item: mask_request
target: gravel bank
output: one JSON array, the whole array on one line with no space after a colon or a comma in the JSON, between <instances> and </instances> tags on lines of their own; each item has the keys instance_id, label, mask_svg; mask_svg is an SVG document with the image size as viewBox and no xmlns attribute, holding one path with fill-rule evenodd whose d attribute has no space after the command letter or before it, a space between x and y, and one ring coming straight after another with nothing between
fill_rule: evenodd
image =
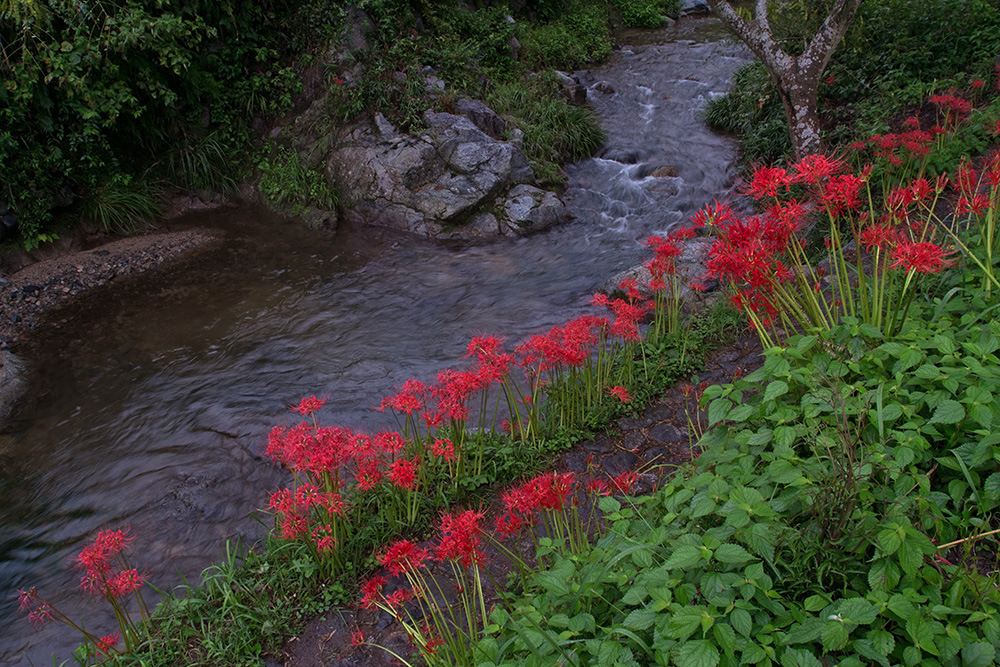
<instances>
[{"instance_id":1,"label":"gravel bank","mask_svg":"<svg viewBox=\"0 0 1000 667\"><path fill-rule=\"evenodd\" d=\"M139 273L153 269L182 254L215 241L216 237L202 230L159 233L122 239L90 250L74 252L30 265L12 274L0 277L0 350L12 348L38 326L43 315L80 294Z\"/></svg>"}]
</instances>

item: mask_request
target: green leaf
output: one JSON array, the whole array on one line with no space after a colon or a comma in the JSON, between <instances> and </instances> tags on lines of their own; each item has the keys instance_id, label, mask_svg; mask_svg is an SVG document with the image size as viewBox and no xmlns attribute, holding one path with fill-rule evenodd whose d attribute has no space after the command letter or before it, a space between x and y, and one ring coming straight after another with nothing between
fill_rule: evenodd
<instances>
[{"instance_id":1,"label":"green leaf","mask_svg":"<svg viewBox=\"0 0 1000 667\"><path fill-rule=\"evenodd\" d=\"M788 393L789 389L788 384L781 380L774 380L767 385L763 400L766 402Z\"/></svg>"},{"instance_id":2,"label":"green leaf","mask_svg":"<svg viewBox=\"0 0 1000 667\"><path fill-rule=\"evenodd\" d=\"M737 632L745 637L749 637L752 631L752 617L746 610L737 608L732 611L729 615L729 621L732 626Z\"/></svg>"},{"instance_id":3,"label":"green leaf","mask_svg":"<svg viewBox=\"0 0 1000 667\"><path fill-rule=\"evenodd\" d=\"M892 667L885 654L879 652L870 640L859 639L854 641L852 645L853 650L860 655L870 661L874 661L885 667Z\"/></svg>"},{"instance_id":4,"label":"green leaf","mask_svg":"<svg viewBox=\"0 0 1000 667\"><path fill-rule=\"evenodd\" d=\"M895 649L895 639L891 632L880 629L874 629L868 633L867 637L871 642L874 650L882 655L887 656Z\"/></svg>"},{"instance_id":5,"label":"green leaf","mask_svg":"<svg viewBox=\"0 0 1000 667\"><path fill-rule=\"evenodd\" d=\"M718 651L709 641L703 640L695 640L684 643L678 652L676 662L679 667L715 667L720 662L720 655Z\"/></svg>"},{"instance_id":6,"label":"green leaf","mask_svg":"<svg viewBox=\"0 0 1000 667\"><path fill-rule=\"evenodd\" d=\"M960 422L965 416L965 410L959 402L950 399L946 399L937 406L932 417L928 423L954 424Z\"/></svg>"},{"instance_id":7,"label":"green leaf","mask_svg":"<svg viewBox=\"0 0 1000 667\"><path fill-rule=\"evenodd\" d=\"M687 568L693 566L702 560L703 555L702 548L690 545L685 545L677 548L667 560L663 567L668 570L678 568Z\"/></svg>"},{"instance_id":8,"label":"green leaf","mask_svg":"<svg viewBox=\"0 0 1000 667\"><path fill-rule=\"evenodd\" d=\"M736 422L745 422L753 413L755 409L752 405L743 404L736 407L729 411L726 419Z\"/></svg>"},{"instance_id":9,"label":"green leaf","mask_svg":"<svg viewBox=\"0 0 1000 667\"><path fill-rule=\"evenodd\" d=\"M746 549L739 545L727 543L721 545L715 550L714 555L715 559L722 563L733 564L740 564L745 563L754 558Z\"/></svg>"},{"instance_id":10,"label":"green leaf","mask_svg":"<svg viewBox=\"0 0 1000 667\"><path fill-rule=\"evenodd\" d=\"M624 620L622 624L625 628L635 631L640 631L645 630L651 627L655 621L657 616L656 612L645 610L633 610Z\"/></svg>"},{"instance_id":11,"label":"green leaf","mask_svg":"<svg viewBox=\"0 0 1000 667\"><path fill-rule=\"evenodd\" d=\"M879 610L879 606L873 604L864 598L856 597L842 601L839 609L839 613L845 623L852 623L860 625L867 625L873 622L877 618Z\"/></svg>"},{"instance_id":12,"label":"green leaf","mask_svg":"<svg viewBox=\"0 0 1000 667\"><path fill-rule=\"evenodd\" d=\"M732 654L735 650L736 635L733 629L730 625L723 623L717 623L713 629L713 634L717 643L725 654Z\"/></svg>"},{"instance_id":13,"label":"green leaf","mask_svg":"<svg viewBox=\"0 0 1000 667\"><path fill-rule=\"evenodd\" d=\"M733 404L728 398L721 397L712 401L709 405L707 416L709 426L715 425L725 419Z\"/></svg>"},{"instance_id":14,"label":"green leaf","mask_svg":"<svg viewBox=\"0 0 1000 667\"><path fill-rule=\"evenodd\" d=\"M785 643L790 645L792 644L809 643L814 641L822 636L827 621L814 617L808 618L802 622L791 627L785 638Z\"/></svg>"},{"instance_id":15,"label":"green leaf","mask_svg":"<svg viewBox=\"0 0 1000 667\"><path fill-rule=\"evenodd\" d=\"M824 595L816 594L807 598L804 602L804 608L810 612L817 612L825 608L831 601Z\"/></svg>"},{"instance_id":16,"label":"green leaf","mask_svg":"<svg viewBox=\"0 0 1000 667\"><path fill-rule=\"evenodd\" d=\"M986 642L978 642L964 645L961 652L962 667L987 667L994 664L995 650L993 646Z\"/></svg>"},{"instance_id":17,"label":"green leaf","mask_svg":"<svg viewBox=\"0 0 1000 667\"><path fill-rule=\"evenodd\" d=\"M824 652L834 651L840 649L848 640L849 634L843 622L836 620L831 620L826 623L822 633L822 643Z\"/></svg>"},{"instance_id":18,"label":"green leaf","mask_svg":"<svg viewBox=\"0 0 1000 667\"><path fill-rule=\"evenodd\" d=\"M704 616L707 612L704 607L688 606L684 606L676 609L672 614L668 623L668 629L670 637L683 641L689 637L697 630L702 627L702 621Z\"/></svg>"},{"instance_id":19,"label":"green leaf","mask_svg":"<svg viewBox=\"0 0 1000 667\"><path fill-rule=\"evenodd\" d=\"M782 667L822 667L822 663L810 652L804 649L795 649L789 648L782 654L781 661Z\"/></svg>"},{"instance_id":20,"label":"green leaf","mask_svg":"<svg viewBox=\"0 0 1000 667\"><path fill-rule=\"evenodd\" d=\"M589 613L581 613L569 619L568 628L569 629L575 632L592 632L595 630L596 626L595 618Z\"/></svg>"}]
</instances>

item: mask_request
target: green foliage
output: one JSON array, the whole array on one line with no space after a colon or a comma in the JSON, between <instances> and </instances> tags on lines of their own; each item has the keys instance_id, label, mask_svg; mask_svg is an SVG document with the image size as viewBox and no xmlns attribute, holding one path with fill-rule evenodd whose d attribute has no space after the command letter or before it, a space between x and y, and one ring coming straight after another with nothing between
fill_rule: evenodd
<instances>
[{"instance_id":1,"label":"green foliage","mask_svg":"<svg viewBox=\"0 0 1000 667\"><path fill-rule=\"evenodd\" d=\"M743 158L749 164L773 163L791 154L792 149L783 107L773 82L762 63L756 61L739 68L734 75L732 88L726 95L710 99L705 108L704 117L707 124L716 131L737 134L742 138Z\"/></svg>"},{"instance_id":2,"label":"green foliage","mask_svg":"<svg viewBox=\"0 0 1000 667\"><path fill-rule=\"evenodd\" d=\"M577 1L564 3L564 9L557 18L548 23L533 25L526 30L522 43L523 48L522 59L525 65L532 69L547 67L564 70L572 70L588 62L600 61L610 54L611 46L608 31L608 9L601 3L590 3Z\"/></svg>"},{"instance_id":3,"label":"green foliage","mask_svg":"<svg viewBox=\"0 0 1000 667\"><path fill-rule=\"evenodd\" d=\"M277 206L289 209L293 215L301 214L307 207L312 206L322 209L331 210L337 206L338 198L330 187L323 172L308 167L294 150L279 147L275 152L268 146L257 165L260 175L258 189L262 196Z\"/></svg>"},{"instance_id":4,"label":"green foliage","mask_svg":"<svg viewBox=\"0 0 1000 667\"><path fill-rule=\"evenodd\" d=\"M995 70L996 44L1000 43L1000 7L989 0L879 0L862 3L848 32L824 73L825 82L820 86L820 113L824 116L825 140L836 147L887 129L890 120L908 107L919 106L930 96L956 86L963 88L972 77L989 80ZM713 129L740 134L745 146L744 157L748 162L777 162L791 153L784 110L763 65L755 64L739 70L728 95L711 101L706 108L706 120ZM784 45L793 53L797 52L817 21L825 14L827 4L816 0L797 0L791 3L775 3L773 19L775 30L789 38Z\"/></svg>"},{"instance_id":5,"label":"green foliage","mask_svg":"<svg viewBox=\"0 0 1000 667\"><path fill-rule=\"evenodd\" d=\"M99 187L85 202L83 209L84 220L98 222L105 231L126 235L135 233L152 225L161 211L158 201L158 193L147 181L135 181L125 175L116 177Z\"/></svg>"},{"instance_id":6,"label":"green foliage","mask_svg":"<svg viewBox=\"0 0 1000 667\"><path fill-rule=\"evenodd\" d=\"M271 541L261 550L244 550L240 544L227 544L225 560L205 570L197 587L183 585L159 604L154 614L154 630L143 646L132 655L120 658L116 664L159 665L258 665L262 653L278 651L286 637L300 629L313 617L347 601L347 592L341 584L321 581L311 555L300 543Z\"/></svg>"},{"instance_id":7,"label":"green foliage","mask_svg":"<svg viewBox=\"0 0 1000 667\"><path fill-rule=\"evenodd\" d=\"M741 664L993 664L1000 641L1000 588L975 570L974 561L959 562L977 537L995 524L1000 503L1000 442L991 429L1000 417L1000 328L971 278L924 307L899 338L887 343L877 328L850 321L824 334L794 337L786 346L769 350L763 367L733 384L711 387L704 392L711 429L698 444L701 456L656 494L622 503L606 498L600 504L611 529L590 551L561 560L533 577L525 595L495 617L494 635L479 643L487 664L678 664L732 665ZM960 546L950 552L935 545L958 541Z\"/></svg>"},{"instance_id":8,"label":"green foliage","mask_svg":"<svg viewBox=\"0 0 1000 667\"><path fill-rule=\"evenodd\" d=\"M662 25L666 16L679 14L679 0L614 0L614 4L625 27L644 28L655 28Z\"/></svg>"},{"instance_id":9,"label":"green foliage","mask_svg":"<svg viewBox=\"0 0 1000 667\"><path fill-rule=\"evenodd\" d=\"M563 162L574 161L590 155L605 141L605 135L592 112L587 108L570 105L559 93L558 84L552 76L541 76L527 83L517 82L498 85L492 89L486 99L487 104L497 112L512 117L515 123L524 132L524 150L541 182L559 182L562 178L558 165Z\"/></svg>"}]
</instances>

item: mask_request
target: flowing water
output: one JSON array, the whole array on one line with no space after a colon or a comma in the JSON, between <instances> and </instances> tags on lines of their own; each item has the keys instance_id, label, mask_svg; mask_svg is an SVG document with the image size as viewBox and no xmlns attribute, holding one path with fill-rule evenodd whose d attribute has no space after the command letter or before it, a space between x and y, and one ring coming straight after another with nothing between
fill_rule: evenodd
<instances>
[{"instance_id":1,"label":"flowing water","mask_svg":"<svg viewBox=\"0 0 1000 667\"><path fill-rule=\"evenodd\" d=\"M69 321L42 342L41 383L16 422L0 439L0 663L49 665L53 651L65 659L79 638L52 622L35 633L17 613L16 590L34 585L61 609L101 635L112 630L114 621L102 602L82 598L72 560L87 539L103 528L129 524L136 535L131 560L159 587L170 588L222 557L225 541L242 534L254 540L264 529L250 516L286 477L260 455L271 425L293 421L285 406L311 393L330 397L320 416L324 423L376 429L385 419L371 408L410 376L431 382L439 369L458 364L470 337L483 333L503 334L513 343L586 310L591 295L613 274L646 258L641 242L650 234L665 232L713 198L726 196L732 184L733 143L707 131L697 115L707 99L722 92L747 53L724 40L715 20L683 20L669 30L620 35L625 46L598 69L577 73L586 85L608 81L615 93L588 92L609 139L600 156L569 166L566 199L578 217L574 223L532 237L473 247L447 246L384 231L343 229L334 234L315 233L251 208L197 215L189 224L224 230L225 244L117 289L111 298L85 299L66 315ZM676 176L657 178L650 174L663 165L676 168Z\"/></svg>"}]
</instances>

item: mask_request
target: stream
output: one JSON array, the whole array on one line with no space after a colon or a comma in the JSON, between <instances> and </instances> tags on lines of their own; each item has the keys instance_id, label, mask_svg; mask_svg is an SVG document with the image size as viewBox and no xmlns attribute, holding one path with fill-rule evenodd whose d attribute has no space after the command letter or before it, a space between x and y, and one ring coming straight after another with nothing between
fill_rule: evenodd
<instances>
[{"instance_id":1,"label":"stream","mask_svg":"<svg viewBox=\"0 0 1000 667\"><path fill-rule=\"evenodd\" d=\"M698 118L705 101L727 89L733 71L749 57L744 49L723 39L725 33L715 19L683 19L670 29L619 34L620 48L601 66L577 73L610 139L598 156L567 166L569 188L564 198L578 218L572 223L531 237L479 246L443 245L384 230L341 228L336 234L313 232L260 210L243 208L193 215L183 224L219 231L225 242L73 306L66 324L41 339L33 363L41 372L41 384L0 440L0 664L40 665L67 658L80 639L52 621L36 631L17 612L16 591L32 586L70 617L83 619L97 635L115 629L109 605L81 594L73 558L98 530L128 525L135 535L130 560L160 589L197 581L199 572L225 555L225 540L260 538L267 529L252 516L287 476L261 455L271 426L295 421L285 406L311 394L330 397L320 421L375 430L387 422L373 407L410 377L432 382L439 369L460 365L468 340L477 334L502 333L510 345L579 314L607 278L650 257L641 244L650 234L665 233L713 198L725 198L733 185L734 141L711 133ZM676 177L650 176L659 167L674 167ZM614 94L593 89L601 81L611 84Z\"/></svg>"}]
</instances>

